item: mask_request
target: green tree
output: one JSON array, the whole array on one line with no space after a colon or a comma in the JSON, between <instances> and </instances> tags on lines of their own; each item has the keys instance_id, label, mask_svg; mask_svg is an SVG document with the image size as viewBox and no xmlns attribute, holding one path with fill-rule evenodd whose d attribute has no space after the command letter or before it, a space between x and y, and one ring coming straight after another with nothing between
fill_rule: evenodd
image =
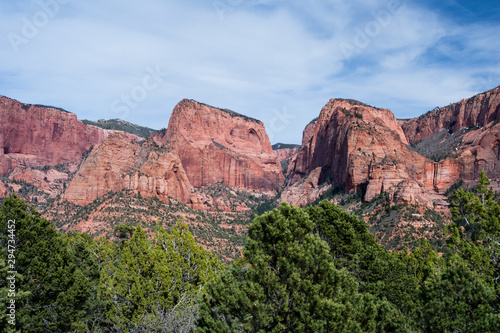
<instances>
[{"instance_id":1,"label":"green tree","mask_svg":"<svg viewBox=\"0 0 500 333\"><path fill-rule=\"evenodd\" d=\"M452 207L451 209L453 221L445 228L449 236L447 243L454 253L458 253L462 258L466 260L474 273L495 289L496 297L495 304L496 312L500 307L500 204L494 200L494 192L488 189L489 181L486 176L483 170L478 184L473 192L460 189L455 192L452 199Z\"/></svg>"},{"instance_id":2,"label":"green tree","mask_svg":"<svg viewBox=\"0 0 500 333\"><path fill-rule=\"evenodd\" d=\"M354 331L358 332L395 329L398 313L388 301L380 300L367 293L358 293L358 284L346 269L338 270L335 266L328 243L321 239L315 230L315 225L305 210L281 202L279 208L255 218L249 229L249 240L243 251L244 259L236 263L217 280L209 284L200 306L200 316L198 330L202 332L231 332L235 331L256 332L319 332Z\"/></svg>"},{"instance_id":3,"label":"green tree","mask_svg":"<svg viewBox=\"0 0 500 333\"><path fill-rule=\"evenodd\" d=\"M374 236L369 232L367 223L355 216L343 210L339 206L324 199L319 205L308 207L306 211L315 225L315 230L322 238L328 242L335 265L338 269L345 269L360 283L360 292L372 294L381 300L386 299L400 311L399 317L407 327L416 325L415 321L417 308L418 292L418 285L415 277L407 273L406 265L397 254L391 254L381 245L377 243Z\"/></svg>"},{"instance_id":4,"label":"green tree","mask_svg":"<svg viewBox=\"0 0 500 333\"><path fill-rule=\"evenodd\" d=\"M431 274L424 284L422 291L422 300L425 305L422 312L422 327L425 332L500 332L500 321L498 315L493 313L493 309L490 304L495 299L495 293L482 279L478 278L465 261L456 255L448 259L448 266L445 270Z\"/></svg>"},{"instance_id":5,"label":"green tree","mask_svg":"<svg viewBox=\"0 0 500 333\"><path fill-rule=\"evenodd\" d=\"M16 301L16 329L24 332L41 331L64 332L78 330L84 326L83 322L89 310L87 301L91 294L91 279L77 263L72 253L69 249L67 237L57 232L52 224L31 207L27 206L23 200L14 195L5 199L4 203L0 208L0 241L1 249L0 258L7 258L9 237L7 224L9 220L15 221L15 269L18 274L16 278L16 285L18 297ZM5 276L5 265L0 271L0 295L4 295L7 287ZM0 326L5 329L5 317ZM2 297L2 302L7 301Z\"/></svg>"},{"instance_id":6,"label":"green tree","mask_svg":"<svg viewBox=\"0 0 500 333\"><path fill-rule=\"evenodd\" d=\"M138 225L131 238L120 247L107 244L102 244L102 267L99 294L100 298L108 301L107 316L118 328L127 331L131 330L142 331L164 331L168 327L179 326L178 322L183 322L183 327L193 325L196 318L197 308L195 301L206 282L215 277L220 265L218 260L200 246L196 245L188 227L179 222L172 229L170 234L161 227L152 239L148 239L144 230Z\"/></svg>"}]
</instances>

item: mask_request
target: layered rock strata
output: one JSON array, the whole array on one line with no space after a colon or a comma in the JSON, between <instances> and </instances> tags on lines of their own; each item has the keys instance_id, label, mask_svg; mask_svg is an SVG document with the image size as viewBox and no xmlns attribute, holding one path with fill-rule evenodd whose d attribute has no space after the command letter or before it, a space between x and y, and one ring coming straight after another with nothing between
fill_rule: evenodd
<instances>
[{"instance_id":1,"label":"layered rock strata","mask_svg":"<svg viewBox=\"0 0 500 333\"><path fill-rule=\"evenodd\" d=\"M229 110L216 108L191 100L183 99L173 110L167 130L153 134L152 138L160 145L168 144L179 157L191 184L197 188L220 182L236 188L269 192L275 191L282 186L284 179L279 161L273 152L262 122L239 114Z\"/></svg>"}]
</instances>

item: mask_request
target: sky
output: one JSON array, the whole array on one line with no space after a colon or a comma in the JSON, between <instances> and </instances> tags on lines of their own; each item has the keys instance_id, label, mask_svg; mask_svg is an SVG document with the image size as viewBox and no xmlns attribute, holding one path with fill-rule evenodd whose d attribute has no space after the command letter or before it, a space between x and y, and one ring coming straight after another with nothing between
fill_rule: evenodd
<instances>
[{"instance_id":1,"label":"sky","mask_svg":"<svg viewBox=\"0 0 500 333\"><path fill-rule=\"evenodd\" d=\"M271 143L300 143L303 129L331 98L352 98L373 106L391 109L397 118L412 118L436 107L450 104L500 85L500 1L410 0L147 0L140 1L80 0L0 0L0 94L27 103L60 107L76 114L78 118L92 120L117 118L156 129L166 128L173 108L185 97L218 107L227 108L263 121Z\"/></svg>"}]
</instances>

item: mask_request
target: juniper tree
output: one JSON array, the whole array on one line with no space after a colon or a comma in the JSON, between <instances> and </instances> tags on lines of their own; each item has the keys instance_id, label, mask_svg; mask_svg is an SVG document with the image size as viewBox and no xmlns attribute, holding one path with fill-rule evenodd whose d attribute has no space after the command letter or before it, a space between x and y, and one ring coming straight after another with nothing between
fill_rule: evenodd
<instances>
[{"instance_id":1,"label":"juniper tree","mask_svg":"<svg viewBox=\"0 0 500 333\"><path fill-rule=\"evenodd\" d=\"M125 331L169 331L168 327L177 327L181 321L183 329L193 328L197 312L196 300L206 282L214 278L220 266L218 259L214 257L200 245L196 245L194 239L187 226L177 222L170 233L160 227L152 239L147 238L144 230L138 225L130 239L120 246L103 243L101 252L102 258L102 267L99 294L100 298L108 302L107 317L113 322L115 326Z\"/></svg>"},{"instance_id":2,"label":"juniper tree","mask_svg":"<svg viewBox=\"0 0 500 333\"><path fill-rule=\"evenodd\" d=\"M305 210L283 203L278 208L255 218L249 229L249 240L243 251L244 258L235 264L217 280L209 284L200 306L200 317L197 328L201 332L323 332L350 331L358 332L395 329L398 319L398 311L387 301L378 299L367 293L358 293L358 282L344 269L336 269L328 243L322 239L315 230L315 225Z\"/></svg>"},{"instance_id":3,"label":"juniper tree","mask_svg":"<svg viewBox=\"0 0 500 333\"><path fill-rule=\"evenodd\" d=\"M16 301L16 329L23 332L42 331L62 332L76 330L85 326L85 318L89 314L88 299L91 294L91 277L85 274L85 268L79 265L68 246L68 238L56 231L54 225L33 208L28 206L23 200L14 195L5 199L4 203L0 208L0 235L1 259L6 258L8 240L7 227L8 220L15 221L15 269L18 274L16 278L16 293L20 296ZM5 269L0 269L2 275L0 281L0 294L5 295L5 288L9 288L5 282ZM5 329L5 322L2 320L1 326Z\"/></svg>"}]
</instances>

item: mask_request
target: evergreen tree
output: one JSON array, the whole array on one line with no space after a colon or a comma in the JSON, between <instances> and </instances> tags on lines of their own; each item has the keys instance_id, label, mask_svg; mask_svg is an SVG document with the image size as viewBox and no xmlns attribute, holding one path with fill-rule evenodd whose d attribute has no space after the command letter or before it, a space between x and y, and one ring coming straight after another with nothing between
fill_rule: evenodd
<instances>
[{"instance_id":1,"label":"evergreen tree","mask_svg":"<svg viewBox=\"0 0 500 333\"><path fill-rule=\"evenodd\" d=\"M125 331L168 331L168 327L177 327L181 330L194 327L197 311L196 299L202 290L205 283L216 276L217 271L220 267L219 261L195 242L187 226L177 223L170 234L160 227L154 238L148 240L145 231L138 225L129 241L125 241L122 247L102 243L102 267L99 292L100 298L108 302L107 316L115 326Z\"/></svg>"},{"instance_id":2,"label":"evergreen tree","mask_svg":"<svg viewBox=\"0 0 500 333\"><path fill-rule=\"evenodd\" d=\"M321 238L327 241L330 247L330 252L334 259L335 266L339 269L345 268L360 284L360 292L369 293L381 300L386 299L400 311L399 318L408 327L417 325L415 321L418 301L418 285L415 277L408 274L405 263L401 261L397 254L391 254L381 245L376 242L375 238L369 231L366 223L354 215L343 210L338 206L324 199L319 205L307 207L307 213L315 224L315 230Z\"/></svg>"},{"instance_id":3,"label":"evergreen tree","mask_svg":"<svg viewBox=\"0 0 500 333\"><path fill-rule=\"evenodd\" d=\"M9 220L15 221L15 255L16 285L18 298L16 300L16 329L24 332L45 331L60 332L75 331L82 327L82 322L88 313L87 300L91 293L91 283L89 278L76 263L68 245L68 239L56 231L54 226L31 207L27 206L23 200L14 195L5 199L4 203L0 208L0 241L1 249L0 258L7 258L9 237L7 224ZM0 295L4 296L8 287L5 276L6 272L5 265L0 271ZM2 328L6 328L5 316L0 324ZM1 302L5 303L3 296Z\"/></svg>"},{"instance_id":4,"label":"evergreen tree","mask_svg":"<svg viewBox=\"0 0 500 333\"><path fill-rule=\"evenodd\" d=\"M494 192L488 189L489 181L482 170L479 183L473 192L465 191L461 189L457 190L453 196L451 212L454 221L445 228L449 236L447 242L452 251L462 257L469 265L476 275L487 283L494 289L497 296L494 303L496 313L500 310L500 204L494 200Z\"/></svg>"},{"instance_id":5,"label":"evergreen tree","mask_svg":"<svg viewBox=\"0 0 500 333\"><path fill-rule=\"evenodd\" d=\"M498 315L493 313L493 309L490 304L495 299L495 293L482 279L478 278L465 261L455 255L448 259L448 266L445 270L431 274L424 284L422 291L423 310L422 315L422 324L424 332L500 332L500 321Z\"/></svg>"},{"instance_id":6,"label":"evergreen tree","mask_svg":"<svg viewBox=\"0 0 500 333\"><path fill-rule=\"evenodd\" d=\"M235 264L216 281L208 285L200 307L200 318L197 329L201 332L287 332L335 332L339 331L358 332L396 329L398 321L398 313L390 303L384 300L379 300L370 294L358 292L359 285L346 269L337 270L328 245L315 231L315 225L305 210L282 203L279 208L255 218L249 229L249 240L243 251L244 259Z\"/></svg>"}]
</instances>

